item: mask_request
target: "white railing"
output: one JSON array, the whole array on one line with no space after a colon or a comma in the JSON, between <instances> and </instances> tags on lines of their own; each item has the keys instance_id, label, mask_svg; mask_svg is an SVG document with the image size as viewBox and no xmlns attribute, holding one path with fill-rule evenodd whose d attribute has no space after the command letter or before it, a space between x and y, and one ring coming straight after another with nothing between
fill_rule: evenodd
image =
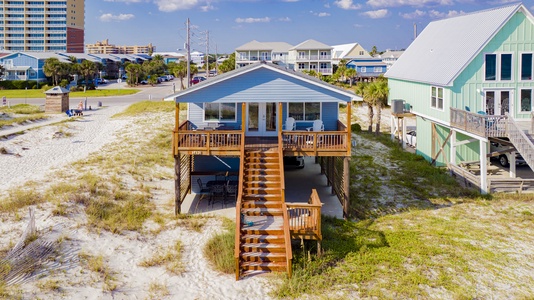
<instances>
[{"instance_id":1,"label":"white railing","mask_svg":"<svg viewBox=\"0 0 534 300\"><path fill-rule=\"evenodd\" d=\"M513 144L516 149L521 155L528 165L534 170L534 144L530 138L521 129L512 117L508 117L508 136L510 140Z\"/></svg>"},{"instance_id":2,"label":"white railing","mask_svg":"<svg viewBox=\"0 0 534 300\"><path fill-rule=\"evenodd\" d=\"M303 56L297 56L297 61L315 60L331 60L331 55L307 55Z\"/></svg>"}]
</instances>

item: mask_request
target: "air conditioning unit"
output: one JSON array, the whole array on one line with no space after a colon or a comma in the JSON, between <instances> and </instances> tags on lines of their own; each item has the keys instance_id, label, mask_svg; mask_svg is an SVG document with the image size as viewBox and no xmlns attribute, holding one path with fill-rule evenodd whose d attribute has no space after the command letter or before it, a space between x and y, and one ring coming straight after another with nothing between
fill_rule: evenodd
<instances>
[{"instance_id":1,"label":"air conditioning unit","mask_svg":"<svg viewBox=\"0 0 534 300\"><path fill-rule=\"evenodd\" d=\"M404 100L392 100L392 113L395 114L403 114L404 112Z\"/></svg>"}]
</instances>

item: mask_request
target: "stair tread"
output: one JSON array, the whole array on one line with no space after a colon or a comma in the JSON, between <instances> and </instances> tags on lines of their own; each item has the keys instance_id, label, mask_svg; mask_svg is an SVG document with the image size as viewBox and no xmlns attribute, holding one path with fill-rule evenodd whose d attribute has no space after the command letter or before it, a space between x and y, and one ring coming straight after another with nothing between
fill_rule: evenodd
<instances>
[{"instance_id":1,"label":"stair tread","mask_svg":"<svg viewBox=\"0 0 534 300\"><path fill-rule=\"evenodd\" d=\"M269 267L273 266L286 267L288 263L284 262L251 262L247 261L247 262L240 263L242 267L255 266Z\"/></svg>"},{"instance_id":2,"label":"stair tread","mask_svg":"<svg viewBox=\"0 0 534 300\"><path fill-rule=\"evenodd\" d=\"M243 252L242 254L241 252L241 257L250 257L269 258L279 258L286 257L286 256L285 252Z\"/></svg>"}]
</instances>

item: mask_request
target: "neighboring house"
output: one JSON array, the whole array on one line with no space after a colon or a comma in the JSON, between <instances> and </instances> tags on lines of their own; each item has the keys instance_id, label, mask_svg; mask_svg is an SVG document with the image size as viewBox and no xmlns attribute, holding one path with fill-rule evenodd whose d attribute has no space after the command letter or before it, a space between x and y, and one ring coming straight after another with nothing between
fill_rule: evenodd
<instances>
[{"instance_id":1,"label":"neighboring house","mask_svg":"<svg viewBox=\"0 0 534 300\"><path fill-rule=\"evenodd\" d=\"M400 99L410 104L417 120L417 153L440 165L446 165L457 171L459 165L477 161L480 167L480 177L476 180L482 192L490 191L493 186L488 186L487 173L487 156L499 153L488 154L491 140L507 138L530 166L534 169L534 148L531 127L534 108L533 93L534 18L523 4L515 4L431 22L385 75L389 78L389 101ZM511 162L511 176L515 171L515 163Z\"/></svg>"},{"instance_id":2,"label":"neighboring house","mask_svg":"<svg viewBox=\"0 0 534 300\"><path fill-rule=\"evenodd\" d=\"M176 174L176 213L180 213L182 201L189 192L200 193L209 190L209 202L215 201L225 190L215 186L222 185L229 189L230 185L237 186L232 205L236 207L236 230L238 242L236 246L236 278L243 276L255 268L249 257L256 251L268 252L272 249L277 249L278 262L273 264L267 256L257 257L256 267L265 270L291 271L291 246L288 242L290 238L303 238L322 239L317 226L320 222L320 200L312 194L309 204L305 204L307 213L297 213L299 204L285 203L283 158L287 156L317 156L333 184L333 191L338 195L347 213L349 200L349 162L351 154L351 129L340 122L339 103L346 105L346 115L351 116L351 101L362 101L354 93L341 89L310 76L269 63L255 63L207 80L166 98L177 102L176 123L173 135L173 150ZM263 236L253 245L247 244L246 239L253 230L261 230ZM187 120L180 120L179 103L187 103ZM301 215L300 231L293 226ZM209 179L213 183L212 188L206 183ZM307 195L312 191L303 190Z\"/></svg>"},{"instance_id":3,"label":"neighboring house","mask_svg":"<svg viewBox=\"0 0 534 300\"><path fill-rule=\"evenodd\" d=\"M357 81L369 81L374 79L384 74L387 70L387 65L379 58L368 57L366 58L351 59L346 65L347 69L355 69L357 73L356 78Z\"/></svg>"},{"instance_id":4,"label":"neighboring house","mask_svg":"<svg viewBox=\"0 0 534 300\"><path fill-rule=\"evenodd\" d=\"M338 65L340 60L350 61L352 59L366 57L371 57L368 52L361 45L357 43L349 43L351 44L333 45L332 54L332 63Z\"/></svg>"},{"instance_id":5,"label":"neighboring house","mask_svg":"<svg viewBox=\"0 0 534 300\"><path fill-rule=\"evenodd\" d=\"M377 56L377 57L381 58L384 63L386 63L388 71L391 67L399 58L404 52L404 50L387 50L387 51Z\"/></svg>"},{"instance_id":6,"label":"neighboring house","mask_svg":"<svg viewBox=\"0 0 534 300\"><path fill-rule=\"evenodd\" d=\"M312 70L320 73L324 75L332 75L333 71L332 64L332 47L317 41L310 39L299 44L289 49L289 59L288 61L289 67L296 71L301 71L305 70L310 71Z\"/></svg>"},{"instance_id":7,"label":"neighboring house","mask_svg":"<svg viewBox=\"0 0 534 300\"><path fill-rule=\"evenodd\" d=\"M47 58L55 57L64 62L69 62L68 59L55 53L45 52L17 52L1 57L0 58L0 63L5 69L3 78L6 80L34 80L39 82L48 80L47 79L43 71L43 66Z\"/></svg>"},{"instance_id":8,"label":"neighboring house","mask_svg":"<svg viewBox=\"0 0 534 300\"><path fill-rule=\"evenodd\" d=\"M240 68L250 64L260 62L260 61L277 64L282 66L287 63L288 53L292 45L284 42L259 42L254 40L236 48L235 52L236 68Z\"/></svg>"}]
</instances>

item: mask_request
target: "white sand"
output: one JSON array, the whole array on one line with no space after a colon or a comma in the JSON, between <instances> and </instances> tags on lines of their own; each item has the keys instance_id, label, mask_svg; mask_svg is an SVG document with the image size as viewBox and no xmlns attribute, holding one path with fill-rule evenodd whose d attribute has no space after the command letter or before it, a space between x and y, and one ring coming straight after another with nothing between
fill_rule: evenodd
<instances>
[{"instance_id":1,"label":"white sand","mask_svg":"<svg viewBox=\"0 0 534 300\"><path fill-rule=\"evenodd\" d=\"M271 288L267 276L256 276L235 282L235 276L219 273L209 266L202 252L205 243L211 236L222 231L221 220L216 218L209 219L201 232L195 232L176 225L157 234L128 232L119 235L103 231L99 232L89 231L86 225L86 218L81 207L67 218L53 215L54 204L46 203L36 208L36 225L41 234L55 240L60 236L67 238L63 243L62 263L57 265L50 273L21 282L17 287L24 299L236 299L268 299L267 294ZM121 111L125 107L110 107L87 113L77 121L41 127L0 142L0 147L7 149L10 154L0 156L0 196L11 189L30 180L40 181L44 185L54 181L51 175L54 171L68 169L70 163L83 160L117 139L117 132L135 130L136 126L129 126L132 119L109 119L114 114ZM160 249L166 249L179 239L184 247L182 260L186 271L180 275L172 275L162 266L145 268L139 266L140 261L151 257ZM78 253L87 253L95 256L102 255L113 276L113 281L118 287L112 292L105 291L103 280L98 274L85 269L79 261ZM22 219L0 216L0 249L5 249L16 242L26 225L27 217L22 210ZM172 199L173 188L161 185L158 198ZM39 286L52 280L59 283L61 291L53 291ZM162 288L154 290L153 284L159 284L169 292L165 297Z\"/></svg>"}]
</instances>

